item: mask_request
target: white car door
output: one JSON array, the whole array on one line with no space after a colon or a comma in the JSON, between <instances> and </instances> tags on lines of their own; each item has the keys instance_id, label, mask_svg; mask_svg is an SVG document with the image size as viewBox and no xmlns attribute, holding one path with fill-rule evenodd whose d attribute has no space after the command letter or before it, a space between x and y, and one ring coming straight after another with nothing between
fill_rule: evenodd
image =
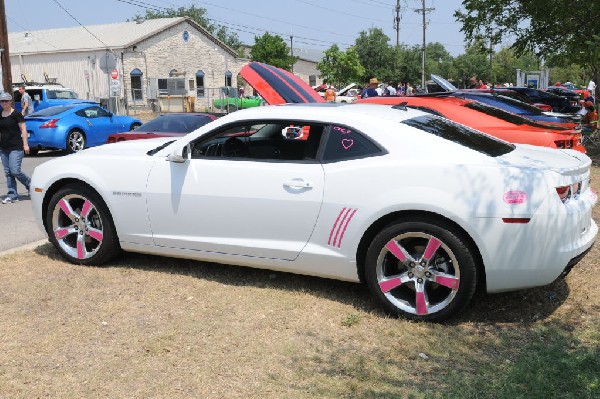
<instances>
[{"instance_id":1,"label":"white car door","mask_svg":"<svg viewBox=\"0 0 600 399\"><path fill-rule=\"evenodd\" d=\"M211 156L200 155L183 163L167 162L157 162L149 175L148 186L148 211L155 244L161 246L236 255L292 260L296 258L310 238L320 211L323 196L324 172L320 162L303 161L252 159L248 156L227 158L211 152Z\"/></svg>"}]
</instances>

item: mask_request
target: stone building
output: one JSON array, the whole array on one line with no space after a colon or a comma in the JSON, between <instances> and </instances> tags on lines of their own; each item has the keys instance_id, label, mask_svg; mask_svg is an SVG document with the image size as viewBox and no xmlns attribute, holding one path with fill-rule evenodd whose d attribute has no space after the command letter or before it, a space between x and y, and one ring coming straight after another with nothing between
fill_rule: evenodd
<instances>
[{"instance_id":1,"label":"stone building","mask_svg":"<svg viewBox=\"0 0 600 399\"><path fill-rule=\"evenodd\" d=\"M219 87L235 85L240 70L249 60L238 58L235 51L213 36L201 26L187 18L166 18L132 22L26 32L14 32L9 34L9 46L13 81L56 82L75 90L79 97L108 103L108 98L115 98L121 111L160 103L163 109L180 110L186 98L194 98L196 110L209 109L213 98L219 95Z\"/></svg>"},{"instance_id":2,"label":"stone building","mask_svg":"<svg viewBox=\"0 0 600 399\"><path fill-rule=\"evenodd\" d=\"M163 111L182 111L193 103L195 111L213 111L213 100L223 96L222 86L239 87L238 76L240 70L250 60L238 57L237 53L189 18L178 17L68 28L9 33L9 45L13 82L57 82L76 91L79 97L104 103L120 113L159 105ZM300 60L294 65L294 73L311 85L322 83L316 65L323 54L310 50L295 49ZM252 91L246 86L246 94Z\"/></svg>"}]
</instances>

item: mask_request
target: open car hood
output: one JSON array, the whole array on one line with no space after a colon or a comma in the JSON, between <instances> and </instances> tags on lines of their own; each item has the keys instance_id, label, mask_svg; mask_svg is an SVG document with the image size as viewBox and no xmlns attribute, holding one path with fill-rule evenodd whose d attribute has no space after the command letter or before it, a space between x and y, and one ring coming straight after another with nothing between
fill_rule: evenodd
<instances>
[{"instance_id":1,"label":"open car hood","mask_svg":"<svg viewBox=\"0 0 600 399\"><path fill-rule=\"evenodd\" d=\"M298 77L288 71L267 64L256 62L251 62L241 69L240 74L253 89L270 105L290 103L321 103L326 101L316 91Z\"/></svg>"},{"instance_id":2,"label":"open car hood","mask_svg":"<svg viewBox=\"0 0 600 399\"><path fill-rule=\"evenodd\" d=\"M431 74L431 79L446 91L455 91L459 89L445 79L437 75L433 74Z\"/></svg>"}]
</instances>

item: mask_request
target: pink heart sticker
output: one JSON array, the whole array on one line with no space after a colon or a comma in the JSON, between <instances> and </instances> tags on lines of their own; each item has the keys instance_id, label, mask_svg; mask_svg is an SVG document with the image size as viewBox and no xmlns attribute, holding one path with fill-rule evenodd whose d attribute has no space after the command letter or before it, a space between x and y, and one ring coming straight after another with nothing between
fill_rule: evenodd
<instances>
[{"instance_id":1,"label":"pink heart sticker","mask_svg":"<svg viewBox=\"0 0 600 399\"><path fill-rule=\"evenodd\" d=\"M347 150L354 144L354 141L351 139L343 139L341 142L342 146Z\"/></svg>"}]
</instances>

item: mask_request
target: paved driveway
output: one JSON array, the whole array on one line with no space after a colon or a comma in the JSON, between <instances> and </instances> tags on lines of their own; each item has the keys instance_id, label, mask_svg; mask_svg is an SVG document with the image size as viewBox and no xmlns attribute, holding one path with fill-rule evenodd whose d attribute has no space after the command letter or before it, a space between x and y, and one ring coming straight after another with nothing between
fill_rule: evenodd
<instances>
[{"instance_id":1,"label":"paved driveway","mask_svg":"<svg viewBox=\"0 0 600 399\"><path fill-rule=\"evenodd\" d=\"M22 201L11 204L0 204L0 252L15 248L23 245L32 243L46 238L46 236L38 227L34 220L31 207L31 203L27 195L26 189L18 182L17 189ZM36 166L44 162L57 156L62 156L62 152L44 152L32 157L26 156L23 161L22 168L30 177ZM3 199L7 192L6 180L3 169L0 169L0 197Z\"/></svg>"}]
</instances>

